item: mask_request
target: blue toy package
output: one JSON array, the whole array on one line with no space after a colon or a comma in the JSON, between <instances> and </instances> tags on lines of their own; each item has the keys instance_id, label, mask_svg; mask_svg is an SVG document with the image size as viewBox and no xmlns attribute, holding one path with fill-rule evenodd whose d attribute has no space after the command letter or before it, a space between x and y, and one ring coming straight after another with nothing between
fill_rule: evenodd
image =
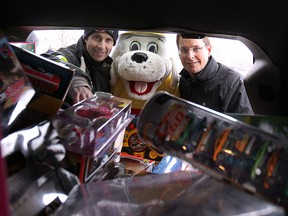
<instances>
[{"instance_id":1,"label":"blue toy package","mask_svg":"<svg viewBox=\"0 0 288 216\"><path fill-rule=\"evenodd\" d=\"M193 170L192 166L185 161L182 160L176 157L171 156L169 155L165 155L162 159L156 166L153 170L152 173L157 174L161 174L173 172L187 170Z\"/></svg>"}]
</instances>

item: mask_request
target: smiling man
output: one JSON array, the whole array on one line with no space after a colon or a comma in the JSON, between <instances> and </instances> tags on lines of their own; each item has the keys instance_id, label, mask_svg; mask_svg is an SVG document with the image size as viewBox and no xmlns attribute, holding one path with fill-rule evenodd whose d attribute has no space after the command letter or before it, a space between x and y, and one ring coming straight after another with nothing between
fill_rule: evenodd
<instances>
[{"instance_id":1,"label":"smiling man","mask_svg":"<svg viewBox=\"0 0 288 216\"><path fill-rule=\"evenodd\" d=\"M110 82L110 69L113 61L110 55L112 48L116 43L118 36L118 30L102 29L86 29L83 35L79 39L77 43L65 48L61 48L55 52L42 54L42 56L46 57L55 61L64 63L67 66L76 70L66 100L70 106L80 101L90 97L97 91L109 92L111 91Z\"/></svg>"},{"instance_id":2,"label":"smiling man","mask_svg":"<svg viewBox=\"0 0 288 216\"><path fill-rule=\"evenodd\" d=\"M241 74L222 64L217 62L211 55L212 47L209 38L203 35L185 35L177 34L176 41L177 44L179 57L184 68L181 70L180 75L179 92L181 97L192 102L202 105L222 113L239 113L252 114L254 113L247 95L242 76Z\"/></svg>"}]
</instances>

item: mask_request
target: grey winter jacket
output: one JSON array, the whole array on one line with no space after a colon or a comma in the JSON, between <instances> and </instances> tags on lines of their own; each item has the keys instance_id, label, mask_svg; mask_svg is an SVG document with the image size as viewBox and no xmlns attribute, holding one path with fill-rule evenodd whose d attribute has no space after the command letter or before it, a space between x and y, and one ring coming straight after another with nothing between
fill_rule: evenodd
<instances>
[{"instance_id":1,"label":"grey winter jacket","mask_svg":"<svg viewBox=\"0 0 288 216\"><path fill-rule=\"evenodd\" d=\"M75 72L70 88L72 88L80 86L84 86L90 89L94 94L96 91L111 92L110 81L111 77L110 74L110 70L112 62L112 58L108 56L103 62L97 62L92 59L88 53L83 38L81 37L76 44L74 44L65 48L61 48L55 52L40 54L43 56L52 60L63 63L69 67L75 69ZM63 61L63 57L66 59ZM69 101L69 97L68 99L65 101Z\"/></svg>"}]
</instances>

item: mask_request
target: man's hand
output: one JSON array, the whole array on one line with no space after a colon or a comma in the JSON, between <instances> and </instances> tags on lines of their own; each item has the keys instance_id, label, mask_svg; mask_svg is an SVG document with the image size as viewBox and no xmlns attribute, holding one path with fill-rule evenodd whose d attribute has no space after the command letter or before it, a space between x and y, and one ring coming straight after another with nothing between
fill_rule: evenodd
<instances>
[{"instance_id":1,"label":"man's hand","mask_svg":"<svg viewBox=\"0 0 288 216\"><path fill-rule=\"evenodd\" d=\"M70 89L68 93L69 97L73 99L73 104L77 103L85 99L89 98L93 96L92 92L86 87L83 86L81 87L70 88Z\"/></svg>"}]
</instances>

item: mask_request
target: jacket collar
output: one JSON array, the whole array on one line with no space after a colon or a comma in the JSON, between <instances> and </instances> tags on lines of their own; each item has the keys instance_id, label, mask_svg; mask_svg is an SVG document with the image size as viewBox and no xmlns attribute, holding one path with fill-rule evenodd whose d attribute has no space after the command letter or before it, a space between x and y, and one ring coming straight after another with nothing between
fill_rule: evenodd
<instances>
[{"instance_id":1,"label":"jacket collar","mask_svg":"<svg viewBox=\"0 0 288 216\"><path fill-rule=\"evenodd\" d=\"M205 67L198 73L196 75L194 78L192 78L188 71L184 69L182 69L181 73L180 71L180 75L184 77L188 82L199 83L201 83L208 80L212 79L218 70L218 64L215 59L211 56L210 56L208 61Z\"/></svg>"}]
</instances>

